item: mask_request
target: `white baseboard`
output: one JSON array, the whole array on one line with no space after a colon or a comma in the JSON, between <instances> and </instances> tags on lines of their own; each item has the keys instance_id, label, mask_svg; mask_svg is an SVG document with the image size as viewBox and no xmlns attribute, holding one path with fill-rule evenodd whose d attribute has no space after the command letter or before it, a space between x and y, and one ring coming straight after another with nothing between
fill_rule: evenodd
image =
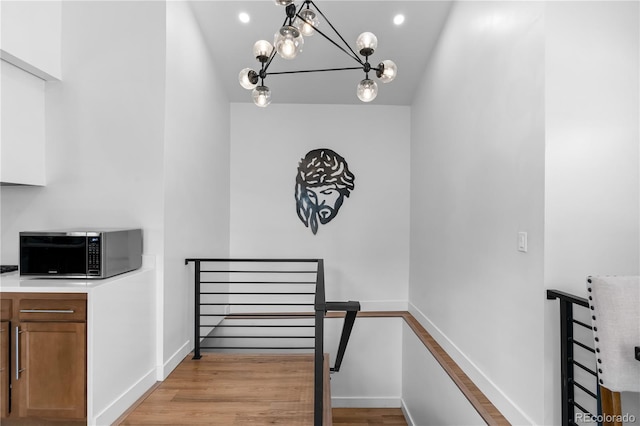
<instances>
[{"instance_id":1,"label":"white baseboard","mask_svg":"<svg viewBox=\"0 0 640 426\"><path fill-rule=\"evenodd\" d=\"M116 420L156 383L156 369L152 369L128 389L118 397L106 408L92 419L88 419L88 426L94 426L110 425Z\"/></svg>"},{"instance_id":2,"label":"white baseboard","mask_svg":"<svg viewBox=\"0 0 640 426\"><path fill-rule=\"evenodd\" d=\"M401 402L401 409L405 418L407 422L408 426L416 426L415 422L411 416L410 412L408 408L405 403L404 399L402 399Z\"/></svg>"},{"instance_id":3,"label":"white baseboard","mask_svg":"<svg viewBox=\"0 0 640 426\"><path fill-rule=\"evenodd\" d=\"M421 324L442 347L447 353L506 418L511 424L518 425L533 425L536 423L525 413L460 350L429 318L414 305L409 302L409 311Z\"/></svg>"},{"instance_id":4,"label":"white baseboard","mask_svg":"<svg viewBox=\"0 0 640 426\"><path fill-rule=\"evenodd\" d=\"M332 408L401 408L401 398L397 397L331 397L332 404Z\"/></svg>"},{"instance_id":5,"label":"white baseboard","mask_svg":"<svg viewBox=\"0 0 640 426\"><path fill-rule=\"evenodd\" d=\"M164 362L164 364L158 368L158 381L164 381L168 376L180 363L191 351L191 341L186 341L174 354L170 356L168 360Z\"/></svg>"}]
</instances>

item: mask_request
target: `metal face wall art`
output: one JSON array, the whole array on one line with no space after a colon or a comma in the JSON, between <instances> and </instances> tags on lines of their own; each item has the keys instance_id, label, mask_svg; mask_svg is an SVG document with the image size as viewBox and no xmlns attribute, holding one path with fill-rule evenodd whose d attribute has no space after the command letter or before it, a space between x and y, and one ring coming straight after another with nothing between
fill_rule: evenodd
<instances>
[{"instance_id":1,"label":"metal face wall art","mask_svg":"<svg viewBox=\"0 0 640 426\"><path fill-rule=\"evenodd\" d=\"M354 188L355 176L349 170L346 160L340 155L330 149L323 148L310 151L299 162L295 188L295 194L298 216L304 225L311 228L313 235L317 233L319 223L324 225L331 221L337 214L344 201L344 197L349 197L350 193Z\"/></svg>"}]
</instances>

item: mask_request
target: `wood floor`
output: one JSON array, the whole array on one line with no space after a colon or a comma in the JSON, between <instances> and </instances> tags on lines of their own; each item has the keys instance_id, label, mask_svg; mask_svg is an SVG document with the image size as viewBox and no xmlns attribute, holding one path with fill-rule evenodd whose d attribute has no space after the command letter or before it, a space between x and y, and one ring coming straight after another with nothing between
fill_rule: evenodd
<instances>
[{"instance_id":1,"label":"wood floor","mask_svg":"<svg viewBox=\"0 0 640 426\"><path fill-rule=\"evenodd\" d=\"M261 425L313 426L313 359L311 355L263 355L203 354L202 359L193 361L189 356L161 383L136 406L122 417L115 425L176 425L244 426ZM407 425L400 409L349 409L339 408L325 413L325 424L337 426ZM325 406L330 405L325 399Z\"/></svg>"},{"instance_id":2,"label":"wood floor","mask_svg":"<svg viewBox=\"0 0 640 426\"><path fill-rule=\"evenodd\" d=\"M408 426L401 409L399 408L334 408L332 416L333 420L333 426Z\"/></svg>"}]
</instances>

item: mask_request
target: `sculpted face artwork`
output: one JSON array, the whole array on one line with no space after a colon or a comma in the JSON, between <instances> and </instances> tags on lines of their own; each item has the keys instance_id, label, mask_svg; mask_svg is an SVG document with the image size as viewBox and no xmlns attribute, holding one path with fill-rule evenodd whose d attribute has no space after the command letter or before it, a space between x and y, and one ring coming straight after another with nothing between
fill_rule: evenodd
<instances>
[{"instance_id":1,"label":"sculpted face artwork","mask_svg":"<svg viewBox=\"0 0 640 426\"><path fill-rule=\"evenodd\" d=\"M310 227L313 233L317 233L319 224L328 224L337 214L344 201L344 197L349 197L350 192L354 189L355 176L349 171L347 163L343 157L331 150L324 148L310 151L299 163L296 179L295 194L298 216L305 226Z\"/></svg>"}]
</instances>

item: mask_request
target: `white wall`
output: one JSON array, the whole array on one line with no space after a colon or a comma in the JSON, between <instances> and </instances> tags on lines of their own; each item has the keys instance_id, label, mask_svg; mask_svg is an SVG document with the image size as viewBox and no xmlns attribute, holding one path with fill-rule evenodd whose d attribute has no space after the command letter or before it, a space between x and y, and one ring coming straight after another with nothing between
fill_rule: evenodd
<instances>
[{"instance_id":1,"label":"white wall","mask_svg":"<svg viewBox=\"0 0 640 426\"><path fill-rule=\"evenodd\" d=\"M272 104L266 110L251 104L231 104L231 257L304 257L325 259L326 291L328 300L360 300L364 309L406 309L408 273L409 203L409 108L377 106L285 105ZM316 236L297 218L294 189L298 163L311 149L331 148L344 157L355 176L355 188L344 202L337 216L326 225L320 225Z\"/></svg>"},{"instance_id":2,"label":"white wall","mask_svg":"<svg viewBox=\"0 0 640 426\"><path fill-rule=\"evenodd\" d=\"M265 257L324 258L327 301L359 300L364 310L406 309L408 273L409 209L409 108L376 106L286 105L272 104L265 110L249 104L231 104L231 257ZM369 319L356 321L342 371L332 378L332 396L337 406L399 406L401 394L401 351L399 322ZM331 148L344 157L355 176L355 188L344 202L337 216L326 225L320 225L316 235L303 225L296 213L294 189L298 163L309 151L318 148ZM341 328L328 320L326 351L336 350Z\"/></svg>"},{"instance_id":3,"label":"white wall","mask_svg":"<svg viewBox=\"0 0 640 426\"><path fill-rule=\"evenodd\" d=\"M154 2L64 2L62 6L63 25L61 37L64 56L62 71L65 77L64 82L48 82L46 88L46 187L2 187L1 235L2 241L2 264L18 264L18 231L71 227L103 227L138 226L144 229L144 252L151 255L161 255L163 233L162 172L163 168L165 52L165 4Z\"/></svg>"},{"instance_id":4,"label":"white wall","mask_svg":"<svg viewBox=\"0 0 640 426\"><path fill-rule=\"evenodd\" d=\"M332 407L400 407L402 398L402 371L403 363L402 348L403 335L402 328L405 321L401 318L387 318L361 317L356 319L339 372L333 373L331 377ZM324 350L329 356L331 367L335 364L343 323L343 319L326 319L325 324Z\"/></svg>"},{"instance_id":5,"label":"white wall","mask_svg":"<svg viewBox=\"0 0 640 426\"><path fill-rule=\"evenodd\" d=\"M60 0L34 1L19 1L3 0L0 4L0 57L37 75L44 80L61 79L61 23L62 9Z\"/></svg>"},{"instance_id":6,"label":"white wall","mask_svg":"<svg viewBox=\"0 0 640 426\"><path fill-rule=\"evenodd\" d=\"M543 310L544 122L544 4L537 2L459 2L454 5L412 106L411 127L411 224L410 310L513 424L542 424L543 364ZM405 389L419 389L418 377L406 368L403 380ZM517 252L517 234L520 230L528 233L528 253ZM419 403L410 397L408 410L420 410ZM412 346L404 344L408 359L414 357Z\"/></svg>"},{"instance_id":7,"label":"white wall","mask_svg":"<svg viewBox=\"0 0 640 426\"><path fill-rule=\"evenodd\" d=\"M597 1L593 2L549 2L546 7L545 106L546 131L545 194L545 286L586 297L586 276L591 275L620 275L640 273L640 254L639 113L639 92L640 12L638 2ZM545 303L547 375L546 424L557 423L560 416L558 301ZM640 419L640 401L629 393L623 401L623 412L632 412Z\"/></svg>"},{"instance_id":8,"label":"white wall","mask_svg":"<svg viewBox=\"0 0 640 426\"><path fill-rule=\"evenodd\" d=\"M156 281L158 335L148 337L157 343L158 378L163 378L190 349L193 327L191 277L183 259L196 256L227 256L229 241L229 104L218 81L215 67L187 4L178 2L99 2L64 2L62 6L62 82L49 82L46 86L46 155L47 186L39 188L21 187L2 187L2 247L1 260L3 264L18 264L18 232L22 230L73 227L111 227L134 226L144 228L144 253L156 258L157 274Z\"/></svg>"},{"instance_id":9,"label":"white wall","mask_svg":"<svg viewBox=\"0 0 640 426\"><path fill-rule=\"evenodd\" d=\"M460 390L437 361L407 324L403 320L402 329L403 349L402 353L403 387L402 391L405 415L410 426L417 426L435 425L444 426L481 425L485 423Z\"/></svg>"},{"instance_id":10,"label":"white wall","mask_svg":"<svg viewBox=\"0 0 640 426\"><path fill-rule=\"evenodd\" d=\"M182 2L167 2L166 119L165 123L164 184L164 300L160 300L159 320L164 324L164 343L161 348L164 376L192 349L193 327L193 307L192 270L184 265L184 259L191 257L227 257L229 244L229 142L230 124L229 103L220 84L219 75L188 5Z\"/></svg>"}]
</instances>

